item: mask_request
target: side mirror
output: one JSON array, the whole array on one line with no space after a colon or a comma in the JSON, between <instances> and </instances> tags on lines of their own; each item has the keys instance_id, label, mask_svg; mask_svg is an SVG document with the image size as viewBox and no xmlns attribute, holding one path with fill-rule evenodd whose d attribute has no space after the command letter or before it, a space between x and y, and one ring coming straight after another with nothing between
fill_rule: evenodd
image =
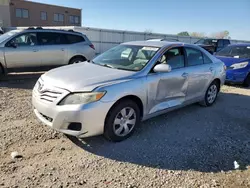
<instances>
[{"instance_id":1,"label":"side mirror","mask_svg":"<svg viewBox=\"0 0 250 188\"><path fill-rule=\"evenodd\" d=\"M153 71L157 73L158 72L165 72L166 73L171 71L171 66L167 64L159 64L155 66L153 70L155 70Z\"/></svg>"}]
</instances>

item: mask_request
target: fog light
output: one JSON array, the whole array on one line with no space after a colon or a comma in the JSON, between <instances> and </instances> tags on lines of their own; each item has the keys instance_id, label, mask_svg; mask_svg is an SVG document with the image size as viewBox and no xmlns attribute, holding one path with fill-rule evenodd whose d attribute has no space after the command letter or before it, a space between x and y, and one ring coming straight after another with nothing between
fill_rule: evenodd
<instances>
[{"instance_id":1,"label":"fog light","mask_svg":"<svg viewBox=\"0 0 250 188\"><path fill-rule=\"evenodd\" d=\"M82 124L80 123L72 122L74 123L70 123L68 126L69 131L70 130L77 131L81 131L82 127Z\"/></svg>"}]
</instances>

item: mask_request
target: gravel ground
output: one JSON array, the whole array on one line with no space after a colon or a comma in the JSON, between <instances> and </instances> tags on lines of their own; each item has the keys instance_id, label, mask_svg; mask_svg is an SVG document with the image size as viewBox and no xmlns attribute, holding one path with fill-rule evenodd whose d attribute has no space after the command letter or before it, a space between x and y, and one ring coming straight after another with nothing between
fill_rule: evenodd
<instances>
[{"instance_id":1,"label":"gravel ground","mask_svg":"<svg viewBox=\"0 0 250 188\"><path fill-rule=\"evenodd\" d=\"M101 136L80 140L58 133L41 124L34 116L31 103L31 90L37 78L36 76L21 79L14 75L8 81L0 81L0 156L0 187L117 187L124 187L128 188L137 187L203 187L222 187L229 188L250 187L250 89L228 86L224 86L216 104L208 108L192 105L184 108L152 119L142 123L133 136L125 141L118 143L110 143ZM14 160L10 157L12 151L16 151L23 156ZM234 160L240 164L240 170L234 170Z\"/></svg>"}]
</instances>

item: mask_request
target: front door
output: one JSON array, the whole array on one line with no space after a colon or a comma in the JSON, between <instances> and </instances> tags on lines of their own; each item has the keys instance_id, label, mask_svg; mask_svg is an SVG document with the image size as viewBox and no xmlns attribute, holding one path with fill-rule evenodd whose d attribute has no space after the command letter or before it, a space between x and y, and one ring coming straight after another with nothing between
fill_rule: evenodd
<instances>
[{"instance_id":1,"label":"front door","mask_svg":"<svg viewBox=\"0 0 250 188\"><path fill-rule=\"evenodd\" d=\"M15 37L8 42L6 43L4 51L5 51L5 58L7 66L8 69L12 70L16 70L23 69L28 70L28 68L36 68L40 66L41 60L39 53L40 53L40 48L38 44L37 43L37 35L34 31L34 33L25 33Z\"/></svg>"},{"instance_id":2,"label":"front door","mask_svg":"<svg viewBox=\"0 0 250 188\"><path fill-rule=\"evenodd\" d=\"M188 78L185 72L185 59L183 47L175 48L170 49L159 59L158 63L165 63L170 65L172 69L169 73L155 73L153 72L149 74L147 78L148 86L148 114L150 114L163 110L183 104L185 101L186 93L188 85Z\"/></svg>"},{"instance_id":3,"label":"front door","mask_svg":"<svg viewBox=\"0 0 250 188\"><path fill-rule=\"evenodd\" d=\"M63 34L54 32L39 32L38 35L38 41L41 46L41 53L43 57L41 62L41 66L44 67L51 67L63 65L68 64L68 62L66 62L67 58L66 59L67 55L68 49L69 44L66 44L66 39L65 39Z\"/></svg>"}]
</instances>

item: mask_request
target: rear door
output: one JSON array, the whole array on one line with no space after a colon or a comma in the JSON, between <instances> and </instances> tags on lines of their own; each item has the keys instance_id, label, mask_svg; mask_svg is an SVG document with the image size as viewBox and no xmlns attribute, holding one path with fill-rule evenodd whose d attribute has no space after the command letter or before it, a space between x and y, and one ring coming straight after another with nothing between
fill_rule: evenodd
<instances>
[{"instance_id":1,"label":"rear door","mask_svg":"<svg viewBox=\"0 0 250 188\"><path fill-rule=\"evenodd\" d=\"M187 58L186 71L185 71L188 77L188 86L186 98L187 101L194 100L203 97L204 94L209 84L212 79L214 71L213 66L212 60L204 53L197 49L196 49L189 47L185 47L185 53Z\"/></svg>"},{"instance_id":2,"label":"rear door","mask_svg":"<svg viewBox=\"0 0 250 188\"><path fill-rule=\"evenodd\" d=\"M185 60L184 51L183 47L176 47L166 51L159 60L158 63L169 64L173 70L167 73L155 73L153 72L149 74L147 78L148 86L148 98L149 114L150 114L169 108L181 105L185 101L188 83L188 78L185 72Z\"/></svg>"},{"instance_id":3,"label":"rear door","mask_svg":"<svg viewBox=\"0 0 250 188\"><path fill-rule=\"evenodd\" d=\"M39 67L41 62L40 49L40 48L37 42L37 33L35 32L26 32L28 33L23 33L13 38L5 44L5 49L4 47L5 54L5 58L7 66L7 68L11 70L11 69L15 70L32 68Z\"/></svg>"},{"instance_id":4,"label":"rear door","mask_svg":"<svg viewBox=\"0 0 250 188\"><path fill-rule=\"evenodd\" d=\"M54 66L58 66L68 64L67 58L68 48L68 43L66 39L64 34L59 32L51 32L47 31L49 32L39 32L38 35L38 41L41 47L41 51L42 57L41 66L46 67Z\"/></svg>"}]
</instances>

